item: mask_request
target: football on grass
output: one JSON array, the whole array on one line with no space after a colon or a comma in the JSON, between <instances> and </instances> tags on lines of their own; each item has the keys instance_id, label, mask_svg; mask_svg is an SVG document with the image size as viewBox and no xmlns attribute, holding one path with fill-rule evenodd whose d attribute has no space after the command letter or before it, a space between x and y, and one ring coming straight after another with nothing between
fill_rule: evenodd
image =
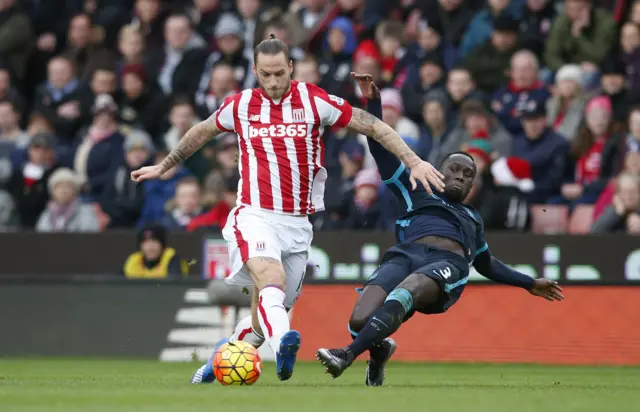
<instances>
[{"instance_id":1,"label":"football on grass","mask_svg":"<svg viewBox=\"0 0 640 412\"><path fill-rule=\"evenodd\" d=\"M213 369L217 380L224 385L253 385L258 379L261 372L261 360L257 349L253 346L240 340L223 344L215 353L213 363Z\"/></svg>"}]
</instances>

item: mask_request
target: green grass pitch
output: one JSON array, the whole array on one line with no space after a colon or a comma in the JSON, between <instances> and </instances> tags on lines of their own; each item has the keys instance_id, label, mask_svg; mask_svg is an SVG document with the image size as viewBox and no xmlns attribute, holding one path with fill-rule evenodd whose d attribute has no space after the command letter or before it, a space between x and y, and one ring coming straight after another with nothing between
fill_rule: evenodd
<instances>
[{"instance_id":1,"label":"green grass pitch","mask_svg":"<svg viewBox=\"0 0 640 412\"><path fill-rule=\"evenodd\" d=\"M292 379L284 384L276 380L274 364L264 364L263 373L258 383L250 387L224 387L220 385L192 385L187 383L198 364L171 364L148 361L126 360L36 359L0 359L0 412L29 412L33 411L62 412L78 411L187 412L230 412L275 411L279 412L352 411L412 412L417 411L472 412L553 412L557 411L606 412L640 411L640 368L560 367L520 365L406 364L394 362L388 367L386 385L381 388L367 388L363 386L364 363L356 363L336 381L325 375L321 364L299 363Z\"/></svg>"}]
</instances>

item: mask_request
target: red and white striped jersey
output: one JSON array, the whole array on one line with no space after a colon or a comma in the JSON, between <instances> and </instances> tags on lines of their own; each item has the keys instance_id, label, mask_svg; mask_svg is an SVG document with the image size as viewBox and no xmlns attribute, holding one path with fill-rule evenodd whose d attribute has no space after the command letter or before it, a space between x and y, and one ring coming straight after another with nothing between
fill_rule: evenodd
<instances>
[{"instance_id":1,"label":"red and white striped jersey","mask_svg":"<svg viewBox=\"0 0 640 412\"><path fill-rule=\"evenodd\" d=\"M213 115L219 130L237 133L240 147L239 163L240 177L238 192L238 205L250 206L282 214L305 215L324 210L324 192L327 173L324 167L324 144L322 138L325 126L346 127L352 118L352 108L344 99L328 94L316 85L292 81L291 88L277 104L260 89L248 89L226 99L220 108Z\"/></svg>"}]
</instances>

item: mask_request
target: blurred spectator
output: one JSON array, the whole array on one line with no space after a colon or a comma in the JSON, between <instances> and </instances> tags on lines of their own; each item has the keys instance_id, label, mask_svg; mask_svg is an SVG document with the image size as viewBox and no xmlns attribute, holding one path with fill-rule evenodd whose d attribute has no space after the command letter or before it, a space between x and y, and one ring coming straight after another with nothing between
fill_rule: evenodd
<instances>
[{"instance_id":1,"label":"blurred spectator","mask_svg":"<svg viewBox=\"0 0 640 412\"><path fill-rule=\"evenodd\" d=\"M298 61L294 67L293 80L317 85L321 84L321 77L320 72L318 68L318 63L316 59L313 55L307 55L303 60Z\"/></svg>"},{"instance_id":2,"label":"blurred spectator","mask_svg":"<svg viewBox=\"0 0 640 412\"><path fill-rule=\"evenodd\" d=\"M616 192L613 198L613 204L607 207L594 223L592 227L591 233L605 233L622 231L634 234L640 234L640 177L636 174L623 174L617 179Z\"/></svg>"},{"instance_id":3,"label":"blurred spectator","mask_svg":"<svg viewBox=\"0 0 640 412\"><path fill-rule=\"evenodd\" d=\"M92 116L91 110L95 101L97 96L102 95L110 95L114 101L120 101L117 85L117 76L113 67L106 66L102 66L96 68L91 75L87 87L81 87L79 90L79 97L81 117L84 124Z\"/></svg>"},{"instance_id":4,"label":"blurred spectator","mask_svg":"<svg viewBox=\"0 0 640 412\"><path fill-rule=\"evenodd\" d=\"M620 38L621 57L626 66L626 75L627 87L632 95L638 95L640 92L640 25L635 23L627 23L622 26ZM636 2L638 11L640 15L640 2Z\"/></svg>"},{"instance_id":5,"label":"blurred spectator","mask_svg":"<svg viewBox=\"0 0 640 412\"><path fill-rule=\"evenodd\" d=\"M96 39L93 29L93 24L91 16L85 13L80 13L71 18L68 29L66 48L62 55L74 63L78 77L85 82L90 78L96 65L102 65L110 63L115 59L115 55L102 48L99 43L102 39Z\"/></svg>"},{"instance_id":6,"label":"blurred spectator","mask_svg":"<svg viewBox=\"0 0 640 412\"><path fill-rule=\"evenodd\" d=\"M323 228L326 229L335 228L346 215L348 212L348 201L354 188L354 182L357 174L363 169L365 153L365 148L357 139L351 138L347 138L342 147L338 156L341 168L341 174L338 176L330 176L327 182L327 186L335 189L325 193L325 203L328 216L328 220Z\"/></svg>"},{"instance_id":7,"label":"blurred spectator","mask_svg":"<svg viewBox=\"0 0 640 412\"><path fill-rule=\"evenodd\" d=\"M246 53L243 47L243 37L244 33L241 21L234 15L229 13L221 16L216 26L215 32L215 36L218 46L218 50L208 56L204 65L204 70L192 73L198 78L196 97L197 104L202 104L204 96L208 95L212 81L214 67L222 63L229 65L233 68L233 75L235 79L234 87L245 88L252 87L255 83L255 78L251 70L252 60L252 55Z\"/></svg>"},{"instance_id":8,"label":"blurred spectator","mask_svg":"<svg viewBox=\"0 0 640 412\"><path fill-rule=\"evenodd\" d=\"M121 57L117 62L116 69L120 80L122 80L124 67L134 65L138 65L149 66L148 55L145 51L145 46L146 46L144 37L137 27L132 25L126 25L120 30L118 47Z\"/></svg>"},{"instance_id":9,"label":"blurred spectator","mask_svg":"<svg viewBox=\"0 0 640 412\"><path fill-rule=\"evenodd\" d=\"M406 78L401 91L407 117L414 121L418 121L422 116L424 99L428 92L444 86L444 71L440 59L434 54L427 54L416 64L411 66L407 69Z\"/></svg>"},{"instance_id":10,"label":"blurred spectator","mask_svg":"<svg viewBox=\"0 0 640 412\"><path fill-rule=\"evenodd\" d=\"M602 154L602 169L606 176L613 176L619 173L624 168L624 160L628 152L640 152L640 106L635 106L630 111L628 117L628 133L614 133L606 142Z\"/></svg>"},{"instance_id":11,"label":"blurred spectator","mask_svg":"<svg viewBox=\"0 0 640 412\"><path fill-rule=\"evenodd\" d=\"M413 122L404 116L404 107L402 97L398 90L388 88L380 91L380 95L382 103L382 120L394 129L400 136L411 139L416 143L420 137L420 132L418 126Z\"/></svg>"},{"instance_id":12,"label":"blurred spectator","mask_svg":"<svg viewBox=\"0 0 640 412\"><path fill-rule=\"evenodd\" d=\"M175 249L167 246L167 230L160 225L150 225L143 228L138 234L138 246L139 250L130 255L124 263L122 271L125 276L130 279L135 279L139 278L148 279L171 278L178 278L188 275L189 267L188 262L180 258Z\"/></svg>"},{"instance_id":13,"label":"blurred spectator","mask_svg":"<svg viewBox=\"0 0 640 412\"><path fill-rule=\"evenodd\" d=\"M538 71L539 67L535 54L527 50L523 50L514 54L511 60L510 82L498 89L494 95L491 105L494 112L510 134L515 135L522 133L522 128L520 118L520 111L529 101L534 100L543 104L551 97L551 95L544 84L538 79Z\"/></svg>"},{"instance_id":14,"label":"blurred spectator","mask_svg":"<svg viewBox=\"0 0 640 412\"><path fill-rule=\"evenodd\" d=\"M521 111L521 119L524 132L513 140L512 156L520 158L529 162L534 188L527 196L531 203L545 203L553 196L559 193L563 180L569 148L567 141L546 125L546 110L544 104L531 100Z\"/></svg>"},{"instance_id":15,"label":"blurred spectator","mask_svg":"<svg viewBox=\"0 0 640 412\"><path fill-rule=\"evenodd\" d=\"M256 30L261 17L259 14L264 5L262 0L236 0L236 8L238 13L241 18L244 27L242 40L244 45L245 55L252 55L255 41ZM272 2L266 2L264 6L269 6ZM277 13L282 13L279 9Z\"/></svg>"},{"instance_id":16,"label":"blurred spectator","mask_svg":"<svg viewBox=\"0 0 640 412\"><path fill-rule=\"evenodd\" d=\"M207 54L204 41L192 28L188 16L181 14L175 14L168 18L165 25L164 38L166 43L163 49L158 49L150 56L151 68L158 71L153 74L165 94L169 95L174 92L192 94L197 90L201 72L206 59Z\"/></svg>"},{"instance_id":17,"label":"blurred spectator","mask_svg":"<svg viewBox=\"0 0 640 412\"><path fill-rule=\"evenodd\" d=\"M290 56L293 61L297 61L304 58L305 54L304 50L295 46L290 27L286 23L280 15L276 14L274 18L267 19L262 27L261 36L258 36L258 32L256 32L257 42L268 38L272 34L278 39L284 42L290 48Z\"/></svg>"},{"instance_id":18,"label":"blurred spectator","mask_svg":"<svg viewBox=\"0 0 640 412\"><path fill-rule=\"evenodd\" d=\"M614 56L612 56L604 61L601 68L600 88L597 92L597 94L605 96L609 98L612 104L613 110L613 120L617 125L624 124L627 119L629 111L629 103L630 99L628 93L625 82L626 69L624 63Z\"/></svg>"},{"instance_id":19,"label":"blurred spectator","mask_svg":"<svg viewBox=\"0 0 640 412\"><path fill-rule=\"evenodd\" d=\"M0 65L0 100L11 100L17 102L21 102L24 100L22 96L16 87L16 86L12 80L12 75L8 66Z\"/></svg>"},{"instance_id":20,"label":"blurred spectator","mask_svg":"<svg viewBox=\"0 0 640 412\"><path fill-rule=\"evenodd\" d=\"M327 0L303 0L292 2L289 10L284 17L285 22L290 28L294 46L304 47L318 31L322 29L322 23L327 17L332 9L332 4Z\"/></svg>"},{"instance_id":21,"label":"blurred spectator","mask_svg":"<svg viewBox=\"0 0 640 412\"><path fill-rule=\"evenodd\" d=\"M348 18L342 17L338 17L330 23L326 38L326 42L320 55L318 68L322 78L322 84L328 87L327 92L331 94L335 94L339 92L341 85L349 81L352 62L352 57L357 45L357 40L352 22Z\"/></svg>"},{"instance_id":22,"label":"blurred spectator","mask_svg":"<svg viewBox=\"0 0 640 412\"><path fill-rule=\"evenodd\" d=\"M616 190L616 181L612 180L601 193L595 204L593 217L595 221L608 206L612 204L614 195ZM624 157L624 163L621 174L629 173L640 177L640 152L636 152L630 151Z\"/></svg>"},{"instance_id":23,"label":"blurred spectator","mask_svg":"<svg viewBox=\"0 0 640 412\"><path fill-rule=\"evenodd\" d=\"M46 206L49 199L48 182L51 176L58 167L55 149L55 136L48 134L37 134L31 140L27 152L27 160L14 170L7 184L7 189L16 201L21 227L26 228L33 228Z\"/></svg>"},{"instance_id":24,"label":"blurred spectator","mask_svg":"<svg viewBox=\"0 0 640 412\"><path fill-rule=\"evenodd\" d=\"M404 38L404 27L402 23L397 21L384 21L377 26L375 35L377 44L381 57L382 80L388 83L392 82L396 73L396 64L406 51L403 44Z\"/></svg>"},{"instance_id":25,"label":"blurred spectator","mask_svg":"<svg viewBox=\"0 0 640 412\"><path fill-rule=\"evenodd\" d=\"M443 46L445 67L452 69L459 59L458 51L466 31L475 15L475 11L470 1L460 0L438 0L437 6L432 6L427 2L423 2L416 4L423 10L422 14L430 25L434 19L439 19L443 28L443 35L441 41Z\"/></svg>"},{"instance_id":26,"label":"blurred spectator","mask_svg":"<svg viewBox=\"0 0 640 412\"><path fill-rule=\"evenodd\" d=\"M520 33L519 37L522 47L532 51L540 62L543 58L543 54L546 41L551 29L552 23L556 17L556 2L552 0L525 0L525 4L523 12L523 18L520 24Z\"/></svg>"},{"instance_id":27,"label":"blurred spectator","mask_svg":"<svg viewBox=\"0 0 640 412\"><path fill-rule=\"evenodd\" d=\"M483 95L476 90L476 85L471 75L470 71L462 67L457 67L448 72L447 80L445 88L449 99L448 107L451 111L451 119L455 122L458 118L461 106L467 99L483 100Z\"/></svg>"},{"instance_id":28,"label":"blurred spectator","mask_svg":"<svg viewBox=\"0 0 640 412\"><path fill-rule=\"evenodd\" d=\"M139 218L144 202L144 186L131 180L130 176L131 172L151 163L154 148L151 139L144 132L135 131L125 138L124 147L124 163L117 167L113 175L113 180L107 184L103 195L100 200L100 205L104 213L109 217L108 228L127 228L134 227Z\"/></svg>"},{"instance_id":29,"label":"blurred spectator","mask_svg":"<svg viewBox=\"0 0 640 412\"><path fill-rule=\"evenodd\" d=\"M546 45L544 56L546 65L552 70L558 70L563 66L569 64L576 64L581 66L583 73L582 83L588 86L592 83L593 76L597 73L599 66L614 44L617 35L615 23L609 13L597 8L593 8L589 0L565 0L565 14L558 16L553 23Z\"/></svg>"},{"instance_id":30,"label":"blurred spectator","mask_svg":"<svg viewBox=\"0 0 640 412\"><path fill-rule=\"evenodd\" d=\"M136 227L141 228L148 224L159 222L165 214L165 207L168 201L175 196L176 187L179 181L190 174L181 164L167 171L159 180L145 181L143 184L145 193L144 197L145 201L138 221ZM168 153L165 151L156 153L156 158L153 163L160 163Z\"/></svg>"},{"instance_id":31,"label":"blurred spectator","mask_svg":"<svg viewBox=\"0 0 640 412\"><path fill-rule=\"evenodd\" d=\"M17 148L26 148L28 145L31 137L20 128L20 120L21 114L16 102L10 101L0 101L0 145L5 146L9 146Z\"/></svg>"},{"instance_id":32,"label":"blurred spectator","mask_svg":"<svg viewBox=\"0 0 640 412\"><path fill-rule=\"evenodd\" d=\"M446 142L452 126L449 118L448 101L444 92L440 90L434 90L425 96L422 113L423 121L423 128L420 140L420 150L419 155L424 159L428 159L429 162L436 165L438 159L441 155L441 146Z\"/></svg>"},{"instance_id":33,"label":"blurred spectator","mask_svg":"<svg viewBox=\"0 0 640 412\"><path fill-rule=\"evenodd\" d=\"M80 83L76 77L74 65L68 58L62 57L56 57L51 60L48 65L47 76L47 81L37 88L34 109L43 114L54 127L58 136L63 139L69 141L73 139L82 124L79 88L80 90Z\"/></svg>"},{"instance_id":34,"label":"blurred spectator","mask_svg":"<svg viewBox=\"0 0 640 412\"><path fill-rule=\"evenodd\" d=\"M93 120L87 131L86 135L80 143L76 150L73 164L75 171L83 182L87 184L87 194L93 200L98 200L103 196L107 186L112 181L115 170L121 163L124 156L123 149L124 137L119 130L119 125L117 119L118 107L110 94L102 94L97 96L92 109Z\"/></svg>"},{"instance_id":35,"label":"blurred spectator","mask_svg":"<svg viewBox=\"0 0 640 412\"><path fill-rule=\"evenodd\" d=\"M163 33L166 14L162 9L160 0L135 0L134 13L131 24L139 30L143 35L145 39L145 43L149 49L156 49L161 48L164 43L164 38Z\"/></svg>"},{"instance_id":36,"label":"blurred spectator","mask_svg":"<svg viewBox=\"0 0 640 412\"><path fill-rule=\"evenodd\" d=\"M347 230L386 230L385 222L380 218L382 211L380 199L380 187L382 183L379 176L377 169L373 168L359 171L355 178L353 195L347 198L347 214L341 224L341 228Z\"/></svg>"},{"instance_id":37,"label":"blurred spectator","mask_svg":"<svg viewBox=\"0 0 640 412\"><path fill-rule=\"evenodd\" d=\"M496 21L501 19L505 21L509 20L514 22L508 31L517 31L517 22L522 18L523 6L522 1L512 0L488 0L486 8L475 15L465 33L464 38L460 47L460 58L464 59L473 52L475 48L479 48L486 44L496 31L502 31L496 28Z\"/></svg>"},{"instance_id":38,"label":"blurred spectator","mask_svg":"<svg viewBox=\"0 0 640 412\"><path fill-rule=\"evenodd\" d=\"M417 42L408 44L406 51L397 63L395 69L397 75L396 84L404 85L406 81L405 78L408 74L410 68L416 68L427 56L431 56L435 60L442 66L443 49L442 44L442 38L444 30L439 19L435 18L428 21L421 18L418 24L419 29ZM407 29L405 27L405 34Z\"/></svg>"},{"instance_id":39,"label":"blurred spectator","mask_svg":"<svg viewBox=\"0 0 640 412\"><path fill-rule=\"evenodd\" d=\"M445 156L449 153L460 150L464 144L473 139L486 139L490 141L493 148L500 156L508 156L511 152L512 138L499 121L485 107L482 102L475 100L469 100L462 105L458 126L452 130L440 147L439 154L434 164L441 164Z\"/></svg>"},{"instance_id":40,"label":"blurred spectator","mask_svg":"<svg viewBox=\"0 0 640 412\"><path fill-rule=\"evenodd\" d=\"M585 123L572 143L571 156L575 164L575 172L571 174L570 183L565 183L561 189L561 198L552 199L552 203L568 203L571 208L580 204L591 204L595 202L611 176L602 176L602 153L605 145L612 133L612 108L611 101L606 97L600 96L590 99L585 110Z\"/></svg>"},{"instance_id":41,"label":"blurred spectator","mask_svg":"<svg viewBox=\"0 0 640 412\"><path fill-rule=\"evenodd\" d=\"M381 88L385 87L385 82L382 81L381 74L381 56L374 42L370 40L363 40L358 46L353 58L353 71L359 73L367 73L371 75L375 83ZM361 106L364 106L365 101L362 97L361 91L356 85L355 80L352 80L350 87L341 94L350 102L355 99L360 99ZM346 96L352 92L355 98L351 99L346 97Z\"/></svg>"},{"instance_id":42,"label":"blurred spectator","mask_svg":"<svg viewBox=\"0 0 640 412\"><path fill-rule=\"evenodd\" d=\"M237 82L234 76L234 70L232 66L224 62L219 62L213 68L211 72L211 76L208 88L205 93L197 92L195 97L197 108L198 116L203 119L207 118L220 107L226 98L240 91L237 85Z\"/></svg>"},{"instance_id":43,"label":"blurred spectator","mask_svg":"<svg viewBox=\"0 0 640 412\"><path fill-rule=\"evenodd\" d=\"M4 0L0 2L0 35L0 57L10 65L12 71L20 80L24 79L27 69L27 63L33 47L34 37L33 29L28 16L21 12L19 8L16 4L16 0Z\"/></svg>"},{"instance_id":44,"label":"blurred spectator","mask_svg":"<svg viewBox=\"0 0 640 412\"><path fill-rule=\"evenodd\" d=\"M221 193L221 199L205 213L195 217L190 221L187 227L187 231L191 232L203 228L213 229L220 231L225 225L229 214L232 208L236 206L239 176L236 173L225 180L223 189Z\"/></svg>"},{"instance_id":45,"label":"blurred spectator","mask_svg":"<svg viewBox=\"0 0 640 412\"><path fill-rule=\"evenodd\" d=\"M214 38L214 30L222 11L221 0L194 0L193 3L194 7L191 15L194 21L195 31L204 39L205 43L210 44Z\"/></svg>"},{"instance_id":46,"label":"blurred spectator","mask_svg":"<svg viewBox=\"0 0 640 412\"><path fill-rule=\"evenodd\" d=\"M119 116L123 123L131 126L141 128L153 136L157 136L161 129L161 120L165 117L168 110L168 101L164 95L147 76L147 72L141 64L127 64L122 69L122 92L119 107L120 109Z\"/></svg>"},{"instance_id":47,"label":"blurred spectator","mask_svg":"<svg viewBox=\"0 0 640 412\"><path fill-rule=\"evenodd\" d=\"M71 169L65 168L60 168L53 173L48 182L48 188L51 199L46 208L38 220L36 228L37 232L99 232L99 227L98 217L93 207L82 203L79 194L81 183L78 177Z\"/></svg>"},{"instance_id":48,"label":"blurred spectator","mask_svg":"<svg viewBox=\"0 0 640 412\"><path fill-rule=\"evenodd\" d=\"M477 85L478 89L488 94L494 93L499 86L508 80L507 75L510 62L512 56L516 50L518 30L518 23L514 20L508 17L498 17L493 24L493 31L487 41L481 44L470 53L467 56L464 60L464 64L469 70ZM494 0L503 2L506 0Z\"/></svg>"},{"instance_id":49,"label":"blurred spectator","mask_svg":"<svg viewBox=\"0 0 640 412\"><path fill-rule=\"evenodd\" d=\"M210 203L218 203L227 181L238 172L238 165L237 161L238 155L238 142L235 133L224 133L219 135L214 145L216 167L206 176L204 185L206 196Z\"/></svg>"},{"instance_id":50,"label":"blurred spectator","mask_svg":"<svg viewBox=\"0 0 640 412\"><path fill-rule=\"evenodd\" d=\"M171 231L185 230L192 220L202 213L202 190L197 180L193 177L185 177L177 183L175 190L175 195L172 204L170 208L160 221L163 226Z\"/></svg>"},{"instance_id":51,"label":"blurred spectator","mask_svg":"<svg viewBox=\"0 0 640 412\"><path fill-rule=\"evenodd\" d=\"M12 197L6 190L0 189L0 232L14 231L20 228L19 224L18 213L14 199Z\"/></svg>"},{"instance_id":52,"label":"blurred spectator","mask_svg":"<svg viewBox=\"0 0 640 412\"><path fill-rule=\"evenodd\" d=\"M517 230L522 231L527 228L529 217L529 205L525 194L533 190L534 185L531 179L530 165L526 161L516 158L501 158L494 161L492 158L495 154L491 145L488 141L481 139L470 141L465 147L465 151L473 156L476 162L477 174L473 189L465 202L473 206L480 214L487 230Z\"/></svg>"},{"instance_id":53,"label":"blurred spectator","mask_svg":"<svg viewBox=\"0 0 640 412\"><path fill-rule=\"evenodd\" d=\"M582 70L579 65L572 64L561 67L556 76L556 86L552 98L547 102L548 110L548 122L556 132L569 140L573 140L582 122L587 99L586 94L580 82L582 75Z\"/></svg>"},{"instance_id":54,"label":"blurred spectator","mask_svg":"<svg viewBox=\"0 0 640 412\"><path fill-rule=\"evenodd\" d=\"M169 115L170 125L170 129L164 134L163 139L158 145L162 150L170 151L177 147L179 142L186 133L194 126L201 121L196 115L194 106L187 97L177 96L171 107ZM201 181L204 181L205 176L210 170L210 160L214 155L212 147L214 142L210 142L183 162L184 166Z\"/></svg>"}]
</instances>

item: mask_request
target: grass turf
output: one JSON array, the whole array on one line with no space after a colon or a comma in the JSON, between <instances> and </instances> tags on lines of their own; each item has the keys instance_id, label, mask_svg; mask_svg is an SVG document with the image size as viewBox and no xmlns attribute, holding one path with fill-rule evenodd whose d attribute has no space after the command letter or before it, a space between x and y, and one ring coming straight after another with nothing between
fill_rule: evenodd
<instances>
[{"instance_id":1,"label":"grass turf","mask_svg":"<svg viewBox=\"0 0 640 412\"><path fill-rule=\"evenodd\" d=\"M276 380L274 364L265 364L261 379L253 387L223 387L219 385L193 385L186 383L199 364L171 364L148 361L123 360L41 359L0 359L0 410L4 412L59 411L125 411L146 412L228 411L329 412L335 411L392 412L410 411L537 412L573 411L588 412L606 412L640 411L640 368L562 367L519 365L404 364L394 362L388 367L386 386L381 388L367 388L363 387L364 363L356 363L336 381L323 373L321 364L299 363L292 379L283 383Z\"/></svg>"}]
</instances>

